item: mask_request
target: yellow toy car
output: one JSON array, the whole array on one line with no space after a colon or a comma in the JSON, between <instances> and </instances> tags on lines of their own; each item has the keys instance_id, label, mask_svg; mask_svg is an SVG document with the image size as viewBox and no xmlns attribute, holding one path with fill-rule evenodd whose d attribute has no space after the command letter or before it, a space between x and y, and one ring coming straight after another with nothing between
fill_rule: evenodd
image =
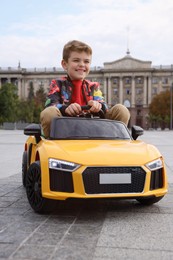
<instances>
[{"instance_id":1,"label":"yellow toy car","mask_svg":"<svg viewBox=\"0 0 173 260\"><path fill-rule=\"evenodd\" d=\"M130 133L128 129L122 122L97 118L67 117L56 118L52 121L50 139L45 139L41 133L41 128L39 124L32 124L27 126L24 130L24 134L29 136L25 144L22 163L22 176L23 184L26 188L27 197L30 204L34 211L40 213L51 210L54 205L56 200L65 200L70 198L95 199L114 198L135 199L141 203L146 205L150 205L157 202L162 199L167 192L167 179L164 161L162 156L155 146L147 144L140 140L136 140L138 136L143 134L143 129L137 126L133 126Z\"/></svg>"}]
</instances>

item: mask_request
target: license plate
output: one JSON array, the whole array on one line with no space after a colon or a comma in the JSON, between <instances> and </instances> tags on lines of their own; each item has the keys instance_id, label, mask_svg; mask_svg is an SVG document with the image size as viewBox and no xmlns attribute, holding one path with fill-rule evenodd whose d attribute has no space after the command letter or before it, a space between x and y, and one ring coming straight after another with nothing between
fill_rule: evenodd
<instances>
[{"instance_id":1,"label":"license plate","mask_svg":"<svg viewBox=\"0 0 173 260\"><path fill-rule=\"evenodd\" d=\"M118 173L114 174L112 174L104 173L99 175L99 183L102 184L131 184L131 175L130 173L116 174Z\"/></svg>"}]
</instances>

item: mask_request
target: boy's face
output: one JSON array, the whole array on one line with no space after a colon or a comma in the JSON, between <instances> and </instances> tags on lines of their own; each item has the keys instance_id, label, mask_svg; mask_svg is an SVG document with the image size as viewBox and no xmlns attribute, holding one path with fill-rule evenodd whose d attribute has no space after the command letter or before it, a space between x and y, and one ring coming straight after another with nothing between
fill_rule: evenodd
<instances>
[{"instance_id":1,"label":"boy's face","mask_svg":"<svg viewBox=\"0 0 173 260\"><path fill-rule=\"evenodd\" d=\"M62 60L61 64L62 64L63 69L67 71L67 73L71 80L82 80L89 74L91 61L91 55L90 55L85 52L71 52L70 56L68 59L68 61Z\"/></svg>"}]
</instances>

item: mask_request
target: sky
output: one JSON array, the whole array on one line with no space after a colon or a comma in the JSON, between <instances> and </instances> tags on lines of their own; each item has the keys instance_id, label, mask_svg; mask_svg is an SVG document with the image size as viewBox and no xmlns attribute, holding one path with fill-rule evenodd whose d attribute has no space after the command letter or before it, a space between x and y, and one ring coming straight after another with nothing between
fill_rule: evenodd
<instances>
[{"instance_id":1,"label":"sky","mask_svg":"<svg viewBox=\"0 0 173 260\"><path fill-rule=\"evenodd\" d=\"M62 52L64 44L71 40L79 40L85 42L91 46L93 51L92 62L92 66L102 67L105 62L111 62L123 58L126 54L128 48L130 51L130 55L134 58L146 61L152 61L152 66L161 65L168 65L173 64L173 0L70 0L0 0L0 67L17 67L19 62L22 68L42 68L61 67Z\"/></svg>"}]
</instances>

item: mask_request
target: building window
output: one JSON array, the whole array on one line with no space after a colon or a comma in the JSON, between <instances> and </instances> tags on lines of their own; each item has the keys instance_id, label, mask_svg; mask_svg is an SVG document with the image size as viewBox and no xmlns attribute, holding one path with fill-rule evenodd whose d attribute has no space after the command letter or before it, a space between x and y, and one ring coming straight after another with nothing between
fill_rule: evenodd
<instances>
[{"instance_id":1,"label":"building window","mask_svg":"<svg viewBox=\"0 0 173 260\"><path fill-rule=\"evenodd\" d=\"M153 88L152 90L152 94L155 95L157 94L157 88Z\"/></svg>"},{"instance_id":2,"label":"building window","mask_svg":"<svg viewBox=\"0 0 173 260\"><path fill-rule=\"evenodd\" d=\"M129 100L125 100L124 102L124 106L128 108L132 105L131 104Z\"/></svg>"},{"instance_id":3,"label":"building window","mask_svg":"<svg viewBox=\"0 0 173 260\"><path fill-rule=\"evenodd\" d=\"M143 93L142 88L136 88L136 94L139 95Z\"/></svg>"},{"instance_id":4,"label":"building window","mask_svg":"<svg viewBox=\"0 0 173 260\"><path fill-rule=\"evenodd\" d=\"M13 84L16 86L18 86L18 79L14 79Z\"/></svg>"},{"instance_id":5,"label":"building window","mask_svg":"<svg viewBox=\"0 0 173 260\"><path fill-rule=\"evenodd\" d=\"M118 82L117 78L113 78L113 84L117 84Z\"/></svg>"},{"instance_id":6,"label":"building window","mask_svg":"<svg viewBox=\"0 0 173 260\"><path fill-rule=\"evenodd\" d=\"M137 116L140 116L141 114L141 110L139 108L137 111Z\"/></svg>"},{"instance_id":7,"label":"building window","mask_svg":"<svg viewBox=\"0 0 173 260\"><path fill-rule=\"evenodd\" d=\"M43 79L42 81L41 79L38 83L40 87L43 87L44 85Z\"/></svg>"},{"instance_id":8,"label":"building window","mask_svg":"<svg viewBox=\"0 0 173 260\"><path fill-rule=\"evenodd\" d=\"M126 89L126 94L129 95L130 95L130 89Z\"/></svg>"},{"instance_id":9,"label":"building window","mask_svg":"<svg viewBox=\"0 0 173 260\"><path fill-rule=\"evenodd\" d=\"M131 84L131 78L125 78L125 84Z\"/></svg>"},{"instance_id":10,"label":"building window","mask_svg":"<svg viewBox=\"0 0 173 260\"><path fill-rule=\"evenodd\" d=\"M139 98L139 99L136 100L136 104L139 108L139 105L141 107L143 103L142 101L143 100Z\"/></svg>"},{"instance_id":11,"label":"building window","mask_svg":"<svg viewBox=\"0 0 173 260\"><path fill-rule=\"evenodd\" d=\"M157 84L159 81L159 79L155 77L153 79L152 77L152 82L153 84Z\"/></svg>"},{"instance_id":12,"label":"building window","mask_svg":"<svg viewBox=\"0 0 173 260\"><path fill-rule=\"evenodd\" d=\"M115 88L114 87L113 92L114 95L118 95L118 90L119 89Z\"/></svg>"},{"instance_id":13,"label":"building window","mask_svg":"<svg viewBox=\"0 0 173 260\"><path fill-rule=\"evenodd\" d=\"M162 78L162 84L168 84L168 78Z\"/></svg>"},{"instance_id":14,"label":"building window","mask_svg":"<svg viewBox=\"0 0 173 260\"><path fill-rule=\"evenodd\" d=\"M137 77L139 78L136 78L136 83L138 84L142 84L143 83L143 79L141 77Z\"/></svg>"}]
</instances>

